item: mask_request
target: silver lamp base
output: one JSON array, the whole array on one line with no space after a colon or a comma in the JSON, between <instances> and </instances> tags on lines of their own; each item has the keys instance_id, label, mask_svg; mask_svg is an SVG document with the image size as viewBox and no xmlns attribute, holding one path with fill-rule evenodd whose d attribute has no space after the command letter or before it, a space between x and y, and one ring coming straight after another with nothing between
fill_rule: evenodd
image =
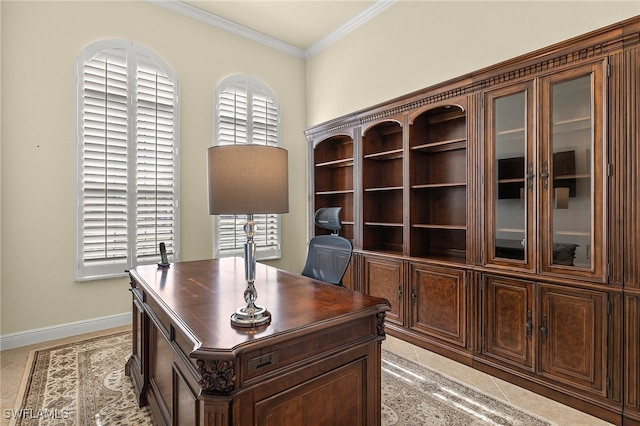
<instances>
[{"instance_id":1,"label":"silver lamp base","mask_svg":"<svg viewBox=\"0 0 640 426\"><path fill-rule=\"evenodd\" d=\"M265 307L256 306L252 309L244 306L237 309L235 313L231 315L231 324L235 326L248 328L251 327L256 327L269 324L271 320L271 314L267 311Z\"/></svg>"},{"instance_id":2,"label":"silver lamp base","mask_svg":"<svg viewBox=\"0 0 640 426\"><path fill-rule=\"evenodd\" d=\"M256 258L255 254L256 248L254 240L255 230L255 224L252 214L248 214L246 223L244 226L244 230L247 236L247 241L244 246L244 253L245 275L247 286L244 292L244 299L247 305L236 309L235 313L231 315L231 324L235 326L248 328L262 326L270 323L271 319L271 314L263 307L257 306L255 302L258 296L254 283L255 279L256 263Z\"/></svg>"}]
</instances>

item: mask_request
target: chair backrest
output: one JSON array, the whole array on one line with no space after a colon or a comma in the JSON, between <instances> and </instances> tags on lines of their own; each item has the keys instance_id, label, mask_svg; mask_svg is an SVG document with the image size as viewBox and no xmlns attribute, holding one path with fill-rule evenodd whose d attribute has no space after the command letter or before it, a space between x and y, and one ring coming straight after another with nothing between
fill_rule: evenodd
<instances>
[{"instance_id":1,"label":"chair backrest","mask_svg":"<svg viewBox=\"0 0 640 426\"><path fill-rule=\"evenodd\" d=\"M350 241L342 236L338 235L337 231L342 228L339 216L342 207L320 208L315 215L315 222L318 226L332 231L332 235L321 235L313 237L309 243L309 249L305 266L302 272L302 275L320 280L332 284L341 285L343 277L350 261L352 253L352 246Z\"/></svg>"}]
</instances>

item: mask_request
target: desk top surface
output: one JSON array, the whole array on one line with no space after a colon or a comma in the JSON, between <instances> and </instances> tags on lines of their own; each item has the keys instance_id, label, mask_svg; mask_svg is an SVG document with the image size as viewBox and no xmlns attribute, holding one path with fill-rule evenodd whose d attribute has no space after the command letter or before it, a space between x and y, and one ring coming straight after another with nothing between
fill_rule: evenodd
<instances>
[{"instance_id":1,"label":"desk top surface","mask_svg":"<svg viewBox=\"0 0 640 426\"><path fill-rule=\"evenodd\" d=\"M240 258L224 258L220 259L173 263L169 268L160 268L155 265L137 266L130 271L131 275L177 324L195 340L195 350L216 352L239 351L244 346L262 339L286 338L290 334L303 332L307 329L349 321L357 317L369 316L388 310L388 304L386 300L318 281L262 264L257 263L255 285L258 292L257 305L266 307L272 317L270 324L255 328L239 328L231 325L230 318L237 308L245 305L243 295L246 285L244 274L244 260Z\"/></svg>"}]
</instances>

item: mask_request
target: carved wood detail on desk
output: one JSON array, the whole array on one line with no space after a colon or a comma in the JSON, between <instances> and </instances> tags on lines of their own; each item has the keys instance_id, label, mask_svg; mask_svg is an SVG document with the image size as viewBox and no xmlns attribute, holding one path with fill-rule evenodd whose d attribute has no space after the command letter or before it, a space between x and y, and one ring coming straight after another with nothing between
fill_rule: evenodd
<instances>
[{"instance_id":1,"label":"carved wood detail on desk","mask_svg":"<svg viewBox=\"0 0 640 426\"><path fill-rule=\"evenodd\" d=\"M378 321L377 328L378 332L378 336L383 337L385 337L385 321L386 313L382 312L377 314Z\"/></svg>"},{"instance_id":2,"label":"carved wood detail on desk","mask_svg":"<svg viewBox=\"0 0 640 426\"><path fill-rule=\"evenodd\" d=\"M229 393L235 390L236 386L235 364L234 360L202 360L197 360L198 371L202 377L202 378L199 382L204 392L214 392Z\"/></svg>"}]
</instances>

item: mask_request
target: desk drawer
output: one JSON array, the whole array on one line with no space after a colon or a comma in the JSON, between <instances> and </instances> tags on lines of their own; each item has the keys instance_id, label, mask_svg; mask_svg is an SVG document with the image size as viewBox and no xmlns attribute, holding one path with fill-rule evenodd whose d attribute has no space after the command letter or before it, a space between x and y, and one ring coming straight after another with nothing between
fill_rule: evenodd
<instances>
[{"instance_id":1,"label":"desk drawer","mask_svg":"<svg viewBox=\"0 0 640 426\"><path fill-rule=\"evenodd\" d=\"M246 353L241 355L241 370L245 374L241 374L239 386L243 386L249 381L266 373L295 364L302 361L306 362L313 357L323 357L326 353L346 345L355 343L359 344L366 340L376 339L374 332L375 328L372 317L366 317L353 322L326 329L319 332L308 334L297 338L272 345L267 348ZM368 335L368 339L362 337Z\"/></svg>"},{"instance_id":2,"label":"desk drawer","mask_svg":"<svg viewBox=\"0 0 640 426\"><path fill-rule=\"evenodd\" d=\"M155 300L150 297L145 297L146 301L145 305L148 312L151 318L164 333L164 334L170 338L172 338L172 332L171 319L170 317Z\"/></svg>"}]
</instances>

